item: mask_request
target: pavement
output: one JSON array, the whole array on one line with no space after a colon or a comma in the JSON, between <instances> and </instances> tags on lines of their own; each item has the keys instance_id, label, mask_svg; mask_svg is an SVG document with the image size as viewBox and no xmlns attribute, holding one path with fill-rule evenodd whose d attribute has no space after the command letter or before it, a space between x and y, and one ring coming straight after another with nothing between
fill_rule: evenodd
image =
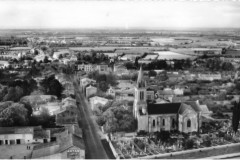
<instances>
[{"instance_id":1,"label":"pavement","mask_svg":"<svg viewBox=\"0 0 240 160\"><path fill-rule=\"evenodd\" d=\"M90 107L86 99L80 91L77 83L75 79L74 81L74 85L77 103L78 103L77 106L80 112L79 113L79 118L80 118L79 122L79 126L81 126L83 130L83 134L86 148L86 159L109 159L109 158L102 144L101 139L102 137L103 139L103 135L100 130L100 129L96 123L96 122L94 119L94 117L90 109Z\"/></svg>"},{"instance_id":2,"label":"pavement","mask_svg":"<svg viewBox=\"0 0 240 160\"><path fill-rule=\"evenodd\" d=\"M221 155L217 156L207 157L204 159L239 159L240 157L240 153L233 153L229 154Z\"/></svg>"}]
</instances>

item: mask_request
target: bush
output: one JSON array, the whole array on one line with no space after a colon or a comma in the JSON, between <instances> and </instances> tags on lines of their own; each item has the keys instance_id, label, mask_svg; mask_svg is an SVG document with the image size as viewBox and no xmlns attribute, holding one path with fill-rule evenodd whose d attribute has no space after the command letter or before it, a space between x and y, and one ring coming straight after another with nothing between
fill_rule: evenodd
<instances>
[{"instance_id":1,"label":"bush","mask_svg":"<svg viewBox=\"0 0 240 160\"><path fill-rule=\"evenodd\" d=\"M183 145L185 149L192 149L194 145L194 140L192 139L187 139L184 144L185 145Z\"/></svg>"},{"instance_id":2,"label":"bush","mask_svg":"<svg viewBox=\"0 0 240 160\"><path fill-rule=\"evenodd\" d=\"M137 131L137 135L140 136L145 136L149 133L145 132L147 131L141 130L138 132Z\"/></svg>"}]
</instances>

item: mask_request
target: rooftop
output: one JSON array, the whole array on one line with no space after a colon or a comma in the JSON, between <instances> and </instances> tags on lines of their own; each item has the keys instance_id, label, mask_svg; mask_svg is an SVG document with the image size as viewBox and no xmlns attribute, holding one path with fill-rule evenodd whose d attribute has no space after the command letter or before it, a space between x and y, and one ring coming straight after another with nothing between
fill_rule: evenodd
<instances>
[{"instance_id":1,"label":"rooftop","mask_svg":"<svg viewBox=\"0 0 240 160\"><path fill-rule=\"evenodd\" d=\"M159 104L149 103L147 109L148 107L148 113L149 115L154 114L174 114L178 113L179 109L180 109L181 103L163 103Z\"/></svg>"}]
</instances>

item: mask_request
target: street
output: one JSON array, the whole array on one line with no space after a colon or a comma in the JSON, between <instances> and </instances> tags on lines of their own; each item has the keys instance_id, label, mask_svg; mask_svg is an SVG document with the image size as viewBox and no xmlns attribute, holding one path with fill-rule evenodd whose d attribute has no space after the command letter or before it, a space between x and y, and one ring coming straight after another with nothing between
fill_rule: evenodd
<instances>
[{"instance_id":1,"label":"street","mask_svg":"<svg viewBox=\"0 0 240 160\"><path fill-rule=\"evenodd\" d=\"M75 80L73 83L75 88L75 92L76 96L77 104L80 114L79 121L79 126L82 127L83 131L83 135L86 148L86 159L109 159L101 142L101 139L99 135L98 136L99 129L97 126L96 122L91 118L92 114L88 105L86 101L86 99L80 91L79 88L79 87Z\"/></svg>"}]
</instances>

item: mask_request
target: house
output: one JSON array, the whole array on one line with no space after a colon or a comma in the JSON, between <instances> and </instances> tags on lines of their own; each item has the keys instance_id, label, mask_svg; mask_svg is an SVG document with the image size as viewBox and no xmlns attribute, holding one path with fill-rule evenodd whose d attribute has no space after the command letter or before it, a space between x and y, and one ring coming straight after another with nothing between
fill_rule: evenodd
<instances>
[{"instance_id":1,"label":"house","mask_svg":"<svg viewBox=\"0 0 240 160\"><path fill-rule=\"evenodd\" d=\"M109 69L108 65L102 64L100 64L96 66L96 70L101 74L108 74L109 73Z\"/></svg>"},{"instance_id":2,"label":"house","mask_svg":"<svg viewBox=\"0 0 240 160\"><path fill-rule=\"evenodd\" d=\"M85 93L86 86L90 84L94 84L97 82L95 80L87 78L83 78L81 79L80 80L80 88L83 93Z\"/></svg>"},{"instance_id":3,"label":"house","mask_svg":"<svg viewBox=\"0 0 240 160\"><path fill-rule=\"evenodd\" d=\"M84 140L79 137L71 133L66 136L61 138L60 142L54 142L41 145L38 145L33 148L32 157L30 158L35 159L85 159L85 146L83 141Z\"/></svg>"},{"instance_id":4,"label":"house","mask_svg":"<svg viewBox=\"0 0 240 160\"><path fill-rule=\"evenodd\" d=\"M155 102L158 103L170 103L170 101L159 97L160 98L155 99Z\"/></svg>"},{"instance_id":5,"label":"house","mask_svg":"<svg viewBox=\"0 0 240 160\"><path fill-rule=\"evenodd\" d=\"M0 69L4 69L9 67L9 65L10 65L8 61L0 61Z\"/></svg>"},{"instance_id":6,"label":"house","mask_svg":"<svg viewBox=\"0 0 240 160\"><path fill-rule=\"evenodd\" d=\"M29 144L33 142L34 127L0 127L0 145L7 145L24 144Z\"/></svg>"},{"instance_id":7,"label":"house","mask_svg":"<svg viewBox=\"0 0 240 160\"><path fill-rule=\"evenodd\" d=\"M50 141L50 130L43 130L40 125L37 127L0 127L0 146L3 145L19 145L24 144L41 143L46 143Z\"/></svg>"},{"instance_id":8,"label":"house","mask_svg":"<svg viewBox=\"0 0 240 160\"><path fill-rule=\"evenodd\" d=\"M76 105L76 100L70 97L68 97L64 99L63 98L62 103L64 105Z\"/></svg>"},{"instance_id":9,"label":"house","mask_svg":"<svg viewBox=\"0 0 240 160\"><path fill-rule=\"evenodd\" d=\"M94 71L96 68L96 66L91 64L79 64L78 66L78 70L81 70L87 72L87 73L90 72Z\"/></svg>"},{"instance_id":10,"label":"house","mask_svg":"<svg viewBox=\"0 0 240 160\"><path fill-rule=\"evenodd\" d=\"M221 80L222 78L221 74L198 74L198 79L201 80L213 81L214 80Z\"/></svg>"},{"instance_id":11,"label":"house","mask_svg":"<svg viewBox=\"0 0 240 160\"><path fill-rule=\"evenodd\" d=\"M50 141L50 130L44 130L41 128L35 128L34 130L33 139L33 143L49 143Z\"/></svg>"},{"instance_id":12,"label":"house","mask_svg":"<svg viewBox=\"0 0 240 160\"><path fill-rule=\"evenodd\" d=\"M43 62L46 56L50 62L51 61L54 60L50 57L44 54L40 54L34 57L34 59L38 62L42 61Z\"/></svg>"},{"instance_id":13,"label":"house","mask_svg":"<svg viewBox=\"0 0 240 160\"><path fill-rule=\"evenodd\" d=\"M76 55L72 55L70 58L70 61L76 62L78 60Z\"/></svg>"},{"instance_id":14,"label":"house","mask_svg":"<svg viewBox=\"0 0 240 160\"><path fill-rule=\"evenodd\" d=\"M68 105L66 104L64 105L58 110L54 112L54 115L56 115L56 125L61 126L63 126L69 124L76 124L78 121L78 110L76 105Z\"/></svg>"},{"instance_id":15,"label":"house","mask_svg":"<svg viewBox=\"0 0 240 160\"><path fill-rule=\"evenodd\" d=\"M91 104L91 108L93 111L96 107L101 106L105 106L103 105L107 104L108 100L109 101L108 99L96 96L89 98L90 106Z\"/></svg>"},{"instance_id":16,"label":"house","mask_svg":"<svg viewBox=\"0 0 240 160\"><path fill-rule=\"evenodd\" d=\"M179 102L185 102L190 100L190 97L188 96L174 96L172 99L173 104L174 103Z\"/></svg>"},{"instance_id":17,"label":"house","mask_svg":"<svg viewBox=\"0 0 240 160\"><path fill-rule=\"evenodd\" d=\"M138 125L138 131L155 132L164 130L168 131L172 130L176 130L187 133L190 132L199 131L201 124L201 112L192 106L188 104L184 103L147 103L146 84L142 78L143 76L142 67L141 67L138 75L137 84L135 88L135 93L133 109L133 116L137 119Z\"/></svg>"},{"instance_id":18,"label":"house","mask_svg":"<svg viewBox=\"0 0 240 160\"><path fill-rule=\"evenodd\" d=\"M114 89L112 89L114 88L110 86L110 88L108 89L106 94L109 95L113 96L114 98L116 95L116 93Z\"/></svg>"},{"instance_id":19,"label":"house","mask_svg":"<svg viewBox=\"0 0 240 160\"><path fill-rule=\"evenodd\" d=\"M134 99L134 91L132 90L117 90L116 93L116 98L115 96L116 100L124 100L133 101Z\"/></svg>"},{"instance_id":20,"label":"house","mask_svg":"<svg viewBox=\"0 0 240 160\"><path fill-rule=\"evenodd\" d=\"M67 65L68 64L70 63L70 59L66 58L63 58L62 60L63 64Z\"/></svg>"},{"instance_id":21,"label":"house","mask_svg":"<svg viewBox=\"0 0 240 160\"><path fill-rule=\"evenodd\" d=\"M61 105L60 103L56 101L57 102L50 102L43 104L36 105L33 111L33 115L40 115L42 111L47 110L50 115L55 115L55 111L59 110L61 106Z\"/></svg>"},{"instance_id":22,"label":"house","mask_svg":"<svg viewBox=\"0 0 240 160\"><path fill-rule=\"evenodd\" d=\"M97 92L97 88L91 85L87 87L86 88L86 97L89 98L91 96L96 94Z\"/></svg>"},{"instance_id":23,"label":"house","mask_svg":"<svg viewBox=\"0 0 240 160\"><path fill-rule=\"evenodd\" d=\"M130 73L125 66L121 65L116 66L118 65L114 65L113 71L114 73L115 74L119 76L125 75L129 75Z\"/></svg>"},{"instance_id":24,"label":"house","mask_svg":"<svg viewBox=\"0 0 240 160\"><path fill-rule=\"evenodd\" d=\"M60 55L62 55L64 57L69 54L70 54L69 51L70 50L63 49L61 50L60 50L56 52L54 52L53 57L53 59L59 59Z\"/></svg>"},{"instance_id":25,"label":"house","mask_svg":"<svg viewBox=\"0 0 240 160\"><path fill-rule=\"evenodd\" d=\"M174 95L175 95L173 90L171 89L164 89L166 90L161 90L157 91L156 95L158 96L156 97L165 98L163 99L168 99L174 97Z\"/></svg>"},{"instance_id":26,"label":"house","mask_svg":"<svg viewBox=\"0 0 240 160\"><path fill-rule=\"evenodd\" d=\"M173 90L175 96L176 95L183 95L184 93L184 89L180 88L177 88Z\"/></svg>"},{"instance_id":27,"label":"house","mask_svg":"<svg viewBox=\"0 0 240 160\"><path fill-rule=\"evenodd\" d=\"M154 100L155 98L155 93L153 89L148 88L146 91L147 96L147 100Z\"/></svg>"}]
</instances>

